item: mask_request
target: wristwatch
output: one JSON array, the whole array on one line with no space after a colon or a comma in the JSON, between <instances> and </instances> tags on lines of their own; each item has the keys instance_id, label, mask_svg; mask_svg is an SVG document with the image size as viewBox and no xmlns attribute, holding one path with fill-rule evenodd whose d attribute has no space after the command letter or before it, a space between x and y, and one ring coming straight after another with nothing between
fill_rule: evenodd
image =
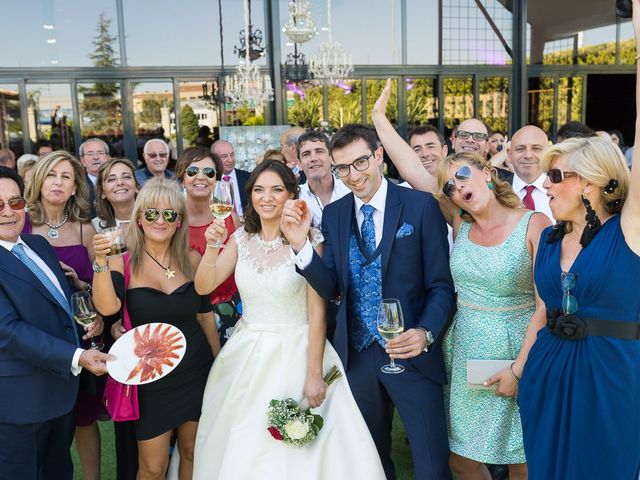
<instances>
[{"instance_id":1,"label":"wristwatch","mask_svg":"<svg viewBox=\"0 0 640 480\"><path fill-rule=\"evenodd\" d=\"M93 272L97 273L106 272L109 270L108 265L108 263L103 266L99 265L95 260L92 265Z\"/></svg>"},{"instance_id":2,"label":"wristwatch","mask_svg":"<svg viewBox=\"0 0 640 480\"><path fill-rule=\"evenodd\" d=\"M425 328L421 327L416 327L419 329L423 331L425 335L426 343L425 348L424 346L423 352L428 353L430 350L430 348L434 342L434 338L432 332L429 330Z\"/></svg>"}]
</instances>

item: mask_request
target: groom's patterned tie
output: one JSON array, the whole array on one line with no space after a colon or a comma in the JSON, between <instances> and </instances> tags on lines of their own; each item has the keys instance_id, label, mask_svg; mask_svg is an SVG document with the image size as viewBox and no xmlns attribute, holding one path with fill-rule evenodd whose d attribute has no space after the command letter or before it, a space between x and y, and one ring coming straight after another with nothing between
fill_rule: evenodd
<instances>
[{"instance_id":1,"label":"groom's patterned tie","mask_svg":"<svg viewBox=\"0 0 640 480\"><path fill-rule=\"evenodd\" d=\"M23 245L18 243L11 250L14 255L28 268L29 268L43 285L55 299L64 309L72 320L73 314L69 304L63 293L58 289L47 275L25 252ZM80 341L79 336L74 324L72 322L72 329L74 332L76 341L76 345L80 346Z\"/></svg>"},{"instance_id":2,"label":"groom's patterned tie","mask_svg":"<svg viewBox=\"0 0 640 480\"><path fill-rule=\"evenodd\" d=\"M375 226L373 219L375 208L369 205L363 205L361 209L364 216L364 220L361 226L362 247L367 252L361 252L354 231L351 236L349 255L351 284L350 293L351 319L351 344L358 352L367 347L377 340L384 347L384 341L377 331L377 315L382 296L381 263L381 257L379 253L375 259L370 258L376 249Z\"/></svg>"}]
</instances>

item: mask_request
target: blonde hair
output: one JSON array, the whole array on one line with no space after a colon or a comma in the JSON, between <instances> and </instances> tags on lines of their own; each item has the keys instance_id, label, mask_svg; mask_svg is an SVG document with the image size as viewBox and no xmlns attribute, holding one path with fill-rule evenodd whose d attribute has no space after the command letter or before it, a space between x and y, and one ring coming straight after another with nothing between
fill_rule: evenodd
<instances>
[{"instance_id":1,"label":"blonde hair","mask_svg":"<svg viewBox=\"0 0 640 480\"><path fill-rule=\"evenodd\" d=\"M463 152L450 155L439 161L435 172L439 187L438 191L434 193L434 197L441 202L448 198L442 193L442 189L449 178L449 169L451 165L460 166L467 165L481 171L485 169L489 170L493 186L492 190L499 203L509 208L516 209L522 207L522 203L519 197L513 190L511 185L498 177L496 168L489 162L477 153L467 152ZM461 217L464 222L473 222L474 220L471 214L461 209Z\"/></svg>"},{"instance_id":2,"label":"blonde hair","mask_svg":"<svg viewBox=\"0 0 640 480\"><path fill-rule=\"evenodd\" d=\"M88 222L90 218L89 188L86 177L84 168L80 162L68 152L59 150L47 154L35 164L32 178L26 188L25 195L28 206L31 223L35 226L43 225L45 218L45 213L41 201L41 189L48 174L57 164L63 161L69 161L74 171L75 194L71 195L65 204L64 213L68 218L68 222Z\"/></svg>"},{"instance_id":3,"label":"blonde hair","mask_svg":"<svg viewBox=\"0 0 640 480\"><path fill-rule=\"evenodd\" d=\"M144 210L151 208L158 208L159 202L167 202L178 214L177 223L178 227L170 241L169 248L171 263L188 278L193 279L195 272L188 255L188 221L185 200L176 181L158 177L154 177L146 182L138 194L132 211L131 222L132 227L127 230L127 244L131 260L132 272L137 273L141 267L145 244L145 236L142 228L136 224L142 218Z\"/></svg>"},{"instance_id":4,"label":"blonde hair","mask_svg":"<svg viewBox=\"0 0 640 480\"><path fill-rule=\"evenodd\" d=\"M546 171L550 170L554 161L561 156L566 156L568 168L599 189L598 201L602 204L608 213L618 213L622 208L628 194L630 179L630 173L624 157L618 147L609 140L599 137L590 137L588 138L571 138L550 147L545 153L542 159L542 168ZM614 179L617 183L616 187L610 194L604 190Z\"/></svg>"}]
</instances>

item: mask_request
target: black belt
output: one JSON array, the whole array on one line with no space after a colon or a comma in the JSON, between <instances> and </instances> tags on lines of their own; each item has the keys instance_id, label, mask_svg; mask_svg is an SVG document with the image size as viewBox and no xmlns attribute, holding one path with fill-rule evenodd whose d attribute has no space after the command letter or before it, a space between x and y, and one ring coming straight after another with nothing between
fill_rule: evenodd
<instances>
[{"instance_id":1,"label":"black belt","mask_svg":"<svg viewBox=\"0 0 640 480\"><path fill-rule=\"evenodd\" d=\"M603 336L631 340L640 340L640 323L612 320L606 320L591 318L579 317L573 314L565 315L560 311L554 309L547 312L547 327L551 333L559 337L570 340L581 340L589 336Z\"/></svg>"}]
</instances>

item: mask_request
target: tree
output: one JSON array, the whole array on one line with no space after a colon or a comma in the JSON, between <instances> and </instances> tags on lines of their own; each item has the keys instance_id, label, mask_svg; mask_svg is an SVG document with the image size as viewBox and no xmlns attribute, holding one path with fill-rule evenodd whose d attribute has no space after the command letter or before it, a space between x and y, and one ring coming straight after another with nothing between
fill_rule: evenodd
<instances>
[{"instance_id":1,"label":"tree","mask_svg":"<svg viewBox=\"0 0 640 480\"><path fill-rule=\"evenodd\" d=\"M182 109L180 115L180 123L183 137L188 145L193 145L197 136L200 127L198 123L198 119L193 110L189 105L185 105Z\"/></svg>"}]
</instances>

